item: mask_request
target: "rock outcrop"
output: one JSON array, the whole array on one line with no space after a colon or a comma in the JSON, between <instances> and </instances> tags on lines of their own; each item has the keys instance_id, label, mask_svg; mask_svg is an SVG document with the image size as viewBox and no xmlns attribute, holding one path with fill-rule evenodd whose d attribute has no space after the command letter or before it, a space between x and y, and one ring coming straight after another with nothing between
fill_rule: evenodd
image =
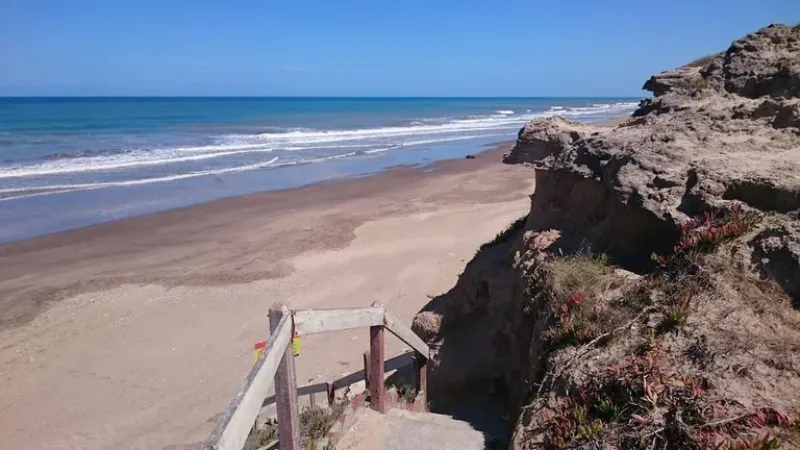
<instances>
[{"instance_id":1,"label":"rock outcrop","mask_svg":"<svg viewBox=\"0 0 800 450\"><path fill-rule=\"evenodd\" d=\"M464 389L502 380L508 390L511 415L517 417L514 448L534 448L541 445L593 448L600 438L607 448L638 448L635 439L647 437L644 447L658 441L658 448L703 448L704 444L736 449L737 435L758 434L766 445L778 435L789 448L800 448L785 429L800 410L800 363L791 352L800 352L800 221L800 26L770 25L737 41L706 64L667 71L651 77L643 87L653 93L626 122L613 128L580 124L556 117L529 122L520 131L516 145L505 158L506 163L530 165L535 172L536 186L528 218L475 256L451 291L433 300L417 317L414 328L439 352L430 373L431 392ZM670 367L649 372L660 392L645 392L652 404L608 419L583 398L611 372L645 354L652 361L653 348L670 360ZM602 284L603 290L563 279L562 270L573 270ZM699 417L688 418L687 394L682 389L693 392L706 409ZM589 418L558 418L565 405L579 406ZM686 356L694 352L715 354L701 364ZM664 323L691 324L674 332L664 332ZM753 413L769 416L746 430ZM710 391L726 405L699 394ZM747 340L746 350L731 344ZM614 338L613 343L600 347L599 342ZM738 414L742 418L715 425Z\"/></svg>"}]
</instances>

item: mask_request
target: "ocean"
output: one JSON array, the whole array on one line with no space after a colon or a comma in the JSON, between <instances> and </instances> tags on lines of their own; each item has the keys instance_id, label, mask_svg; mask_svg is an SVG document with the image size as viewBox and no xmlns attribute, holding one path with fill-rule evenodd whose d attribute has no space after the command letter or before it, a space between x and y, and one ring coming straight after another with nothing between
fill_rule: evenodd
<instances>
[{"instance_id":1,"label":"ocean","mask_svg":"<svg viewBox=\"0 0 800 450\"><path fill-rule=\"evenodd\" d=\"M0 98L0 242L9 241L131 216L170 209L236 195L301 186L320 181L371 174L399 164L422 165L442 159L456 158L481 151L487 144L514 139L520 127L529 119L554 115L591 123L634 111L638 99L624 98Z\"/></svg>"}]
</instances>

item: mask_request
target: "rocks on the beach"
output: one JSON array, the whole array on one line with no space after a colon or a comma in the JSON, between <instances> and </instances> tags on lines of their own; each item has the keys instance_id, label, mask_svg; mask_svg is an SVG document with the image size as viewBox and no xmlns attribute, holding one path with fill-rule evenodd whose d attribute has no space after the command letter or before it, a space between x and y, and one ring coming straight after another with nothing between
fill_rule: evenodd
<instances>
[{"instance_id":1,"label":"rocks on the beach","mask_svg":"<svg viewBox=\"0 0 800 450\"><path fill-rule=\"evenodd\" d=\"M476 157L475 155L469 154L464 158L469 159L475 159Z\"/></svg>"}]
</instances>

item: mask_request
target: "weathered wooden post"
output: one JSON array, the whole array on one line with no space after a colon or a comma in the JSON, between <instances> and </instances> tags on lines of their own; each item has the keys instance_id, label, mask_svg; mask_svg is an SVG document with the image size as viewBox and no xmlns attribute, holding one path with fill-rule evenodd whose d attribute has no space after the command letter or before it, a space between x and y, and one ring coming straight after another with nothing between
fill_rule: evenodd
<instances>
[{"instance_id":1,"label":"weathered wooden post","mask_svg":"<svg viewBox=\"0 0 800 450\"><path fill-rule=\"evenodd\" d=\"M327 398L328 404L332 406L335 402L335 384L330 382L326 382L326 388Z\"/></svg>"},{"instance_id":2,"label":"weathered wooden post","mask_svg":"<svg viewBox=\"0 0 800 450\"><path fill-rule=\"evenodd\" d=\"M365 351L363 354L363 362L365 382L366 389L369 390L370 386L370 373L369 369L370 353L369 351Z\"/></svg>"},{"instance_id":3,"label":"weathered wooden post","mask_svg":"<svg viewBox=\"0 0 800 450\"><path fill-rule=\"evenodd\" d=\"M297 397L297 388L295 366L291 342L283 351L283 356L275 374L274 381L280 446L280 450L300 450L300 427ZM283 303L276 303L269 310L270 329L274 331L283 317L291 313Z\"/></svg>"},{"instance_id":4,"label":"weathered wooden post","mask_svg":"<svg viewBox=\"0 0 800 450\"><path fill-rule=\"evenodd\" d=\"M416 388L418 393L418 397L422 403L423 411L427 411L427 355L423 355L416 351L414 360L417 373Z\"/></svg>"},{"instance_id":5,"label":"weathered wooden post","mask_svg":"<svg viewBox=\"0 0 800 450\"><path fill-rule=\"evenodd\" d=\"M388 406L384 382L385 340L385 330L384 326L370 326L370 347L369 378L371 405L373 409L383 414L388 413ZM381 306L377 301L370 306L380 308Z\"/></svg>"}]
</instances>

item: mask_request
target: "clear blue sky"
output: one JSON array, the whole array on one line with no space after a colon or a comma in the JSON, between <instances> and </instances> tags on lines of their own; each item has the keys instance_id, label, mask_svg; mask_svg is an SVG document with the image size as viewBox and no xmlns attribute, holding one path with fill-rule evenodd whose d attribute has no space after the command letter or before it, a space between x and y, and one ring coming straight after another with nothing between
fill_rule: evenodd
<instances>
[{"instance_id":1,"label":"clear blue sky","mask_svg":"<svg viewBox=\"0 0 800 450\"><path fill-rule=\"evenodd\" d=\"M328 0L324 1L278 0L221 1L217 0L0 0L0 95L202 95L353 96L641 96L640 86L650 74L726 48L732 40L772 22L800 22L800 0L669 0L660 2L608 0L494 0Z\"/></svg>"}]
</instances>

